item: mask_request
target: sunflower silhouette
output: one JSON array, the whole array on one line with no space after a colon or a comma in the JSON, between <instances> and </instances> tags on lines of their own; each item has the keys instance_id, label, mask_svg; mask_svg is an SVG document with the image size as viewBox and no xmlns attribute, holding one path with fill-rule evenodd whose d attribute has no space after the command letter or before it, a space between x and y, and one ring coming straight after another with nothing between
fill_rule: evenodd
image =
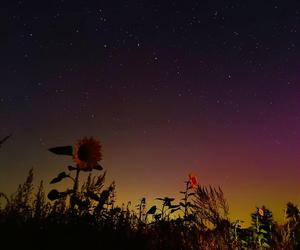
<instances>
[{"instance_id":1,"label":"sunflower silhouette","mask_svg":"<svg viewBox=\"0 0 300 250\"><path fill-rule=\"evenodd\" d=\"M196 188L198 185L198 181L197 176L193 174L189 174L189 182L191 186L191 188Z\"/></svg>"},{"instance_id":2,"label":"sunflower silhouette","mask_svg":"<svg viewBox=\"0 0 300 250\"><path fill-rule=\"evenodd\" d=\"M258 214L262 217L264 216L264 208L259 208L258 210Z\"/></svg>"},{"instance_id":3,"label":"sunflower silhouette","mask_svg":"<svg viewBox=\"0 0 300 250\"><path fill-rule=\"evenodd\" d=\"M92 137L89 138L85 137L84 138L80 140L75 144L73 154L73 159L79 169L85 171L90 171L94 169L96 169L101 170L102 168L99 164L98 162L102 159L102 154L101 152L102 146L100 142Z\"/></svg>"}]
</instances>

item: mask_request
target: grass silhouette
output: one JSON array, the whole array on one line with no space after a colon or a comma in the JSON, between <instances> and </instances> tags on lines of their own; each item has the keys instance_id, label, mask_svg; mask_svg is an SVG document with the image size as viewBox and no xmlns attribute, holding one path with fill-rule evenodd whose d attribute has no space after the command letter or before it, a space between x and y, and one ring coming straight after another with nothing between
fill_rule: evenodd
<instances>
[{"instance_id":1,"label":"grass silhouette","mask_svg":"<svg viewBox=\"0 0 300 250\"><path fill-rule=\"evenodd\" d=\"M105 187L106 173L99 164L102 155L95 152L101 149L100 143L92 139L86 138L78 142L75 157L76 166L67 166L68 172L61 172L49 182L53 185L67 178L72 179L73 186L63 191L53 189L46 195L43 186L43 181L35 190L33 184L33 170L31 169L26 179L10 197L0 192L0 225L1 245L9 249L300 249L300 214L297 206L289 202L286 207L285 224L279 224L274 221L270 210L264 206L258 208L250 215L252 223L249 228L242 228L242 220L232 221L228 218L229 206L221 188L200 186L195 175L189 175L184 184L185 190L180 192L183 197L179 201L169 197L156 198L161 202L161 206L148 206L146 198L141 198L133 211L129 205L117 206L115 199L116 186L114 182ZM53 154L73 156L74 151L71 145L49 149ZM86 179L80 186L79 177L82 170L91 172Z\"/></svg>"}]
</instances>

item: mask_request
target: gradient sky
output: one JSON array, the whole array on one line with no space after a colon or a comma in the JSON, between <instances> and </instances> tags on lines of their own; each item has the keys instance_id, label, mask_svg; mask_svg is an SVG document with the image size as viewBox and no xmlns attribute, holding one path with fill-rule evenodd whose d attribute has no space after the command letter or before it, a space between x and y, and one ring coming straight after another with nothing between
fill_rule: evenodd
<instances>
[{"instance_id":1,"label":"gradient sky","mask_svg":"<svg viewBox=\"0 0 300 250\"><path fill-rule=\"evenodd\" d=\"M13 136L0 150L0 190L11 194L24 179L29 169L34 167L37 182L42 179L47 183L72 162L69 157L58 157L46 151L49 147L72 144L84 136L94 136L102 141L104 159L102 164L108 172L108 183L115 179L117 186L117 200L122 203L131 200L134 204L143 196L147 197L150 204L154 202L154 198L164 196L179 197L179 191L184 188L184 180L191 171L197 174L201 185L221 185L229 202L232 219L239 218L249 221L251 211L264 204L273 211L276 219L281 220L286 201L300 203L300 153L300 106L300 1L294 1L126 1L90 1L52 0L48 1L8 1L1 3L0 16L1 29L0 48L1 52L0 63L0 138L13 132Z\"/></svg>"}]
</instances>

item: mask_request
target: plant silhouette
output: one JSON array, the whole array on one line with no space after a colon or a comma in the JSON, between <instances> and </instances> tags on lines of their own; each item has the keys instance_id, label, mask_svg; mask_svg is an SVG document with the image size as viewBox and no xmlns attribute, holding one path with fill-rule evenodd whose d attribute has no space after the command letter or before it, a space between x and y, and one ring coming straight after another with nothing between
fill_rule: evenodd
<instances>
[{"instance_id":1,"label":"plant silhouette","mask_svg":"<svg viewBox=\"0 0 300 250\"><path fill-rule=\"evenodd\" d=\"M183 197L179 200L166 196L157 199L159 205L148 205L147 199L143 197L132 207L130 202L121 206L116 204L116 186L115 182L105 185L106 172L99 163L102 159L101 143L93 138L83 138L73 146L54 147L48 150L52 153L71 157L75 164L67 166L65 171L61 172L50 181L51 186L68 179L72 180L72 185L64 190L50 189L46 198L43 181L35 188L33 184L34 174L32 168L24 183L19 186L16 192L9 196L0 192L0 226L1 244L9 249L213 249L298 249L300 242L300 219L298 205L288 202L285 212L285 222L280 225L273 220L272 212L264 206L258 207L251 215L251 227L243 227L243 221L237 220L232 222L229 218L229 206L221 187L204 186L199 183L196 175L189 175L183 185L184 191L179 192ZM81 180L79 175L83 172L89 173L85 180Z\"/></svg>"}]
</instances>

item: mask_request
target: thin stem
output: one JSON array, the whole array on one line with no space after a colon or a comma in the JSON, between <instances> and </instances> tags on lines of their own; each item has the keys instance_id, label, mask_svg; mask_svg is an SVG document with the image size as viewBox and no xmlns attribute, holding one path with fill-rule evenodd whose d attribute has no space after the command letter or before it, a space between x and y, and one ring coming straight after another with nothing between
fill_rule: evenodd
<instances>
[{"instance_id":1,"label":"thin stem","mask_svg":"<svg viewBox=\"0 0 300 250\"><path fill-rule=\"evenodd\" d=\"M187 205L188 195L189 182L187 180L186 187L185 196L184 200L185 204L184 219L186 219L188 211Z\"/></svg>"},{"instance_id":2,"label":"thin stem","mask_svg":"<svg viewBox=\"0 0 300 250\"><path fill-rule=\"evenodd\" d=\"M162 219L163 221L164 215L164 211L165 205L163 204L161 213L162 213L161 221Z\"/></svg>"},{"instance_id":3,"label":"thin stem","mask_svg":"<svg viewBox=\"0 0 300 250\"><path fill-rule=\"evenodd\" d=\"M139 208L139 221L141 221L141 217L142 211L141 212L142 206L142 201L140 201Z\"/></svg>"},{"instance_id":4,"label":"thin stem","mask_svg":"<svg viewBox=\"0 0 300 250\"><path fill-rule=\"evenodd\" d=\"M75 179L73 177L69 176L66 177L69 178L74 182L72 183L75 183Z\"/></svg>"},{"instance_id":5,"label":"thin stem","mask_svg":"<svg viewBox=\"0 0 300 250\"><path fill-rule=\"evenodd\" d=\"M81 169L77 168L76 172L75 181L74 179L73 193L76 194L78 189L79 176L80 170Z\"/></svg>"},{"instance_id":6,"label":"thin stem","mask_svg":"<svg viewBox=\"0 0 300 250\"><path fill-rule=\"evenodd\" d=\"M72 197L74 197L75 198L77 194L78 187L79 177L80 169L78 168L77 167L76 174L74 181L73 190L72 189L73 193L71 197L71 209L74 209L75 205L76 204L72 201Z\"/></svg>"}]
</instances>

